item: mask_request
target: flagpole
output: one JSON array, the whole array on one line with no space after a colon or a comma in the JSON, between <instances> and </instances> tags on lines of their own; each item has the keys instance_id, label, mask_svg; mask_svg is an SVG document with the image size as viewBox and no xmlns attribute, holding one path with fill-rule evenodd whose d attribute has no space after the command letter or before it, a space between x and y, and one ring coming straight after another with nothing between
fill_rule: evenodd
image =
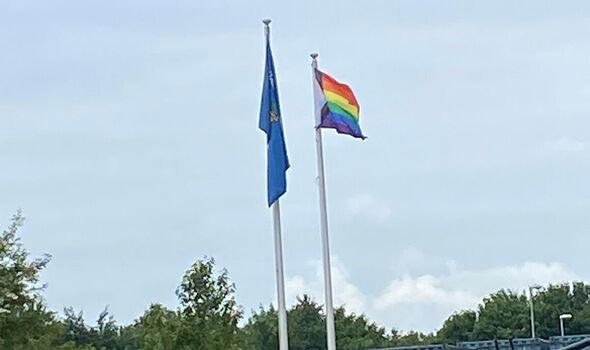
<instances>
[{"instance_id":1,"label":"flagpole","mask_svg":"<svg viewBox=\"0 0 590 350\"><path fill-rule=\"evenodd\" d=\"M324 286L325 292L326 319L327 339L327 350L336 350L335 324L334 317L331 271L329 242L328 229L326 199L325 180L323 154L322 135L321 128L316 127L315 133L316 139L317 162L318 176L318 183L321 231L323 258ZM312 53L312 79L315 79L315 69L317 69L317 53ZM317 109L317 105L314 102L314 109ZM316 116L319 111L315 110Z\"/></svg>"},{"instance_id":2,"label":"flagpole","mask_svg":"<svg viewBox=\"0 0 590 350\"><path fill-rule=\"evenodd\" d=\"M277 286L278 306L279 340L279 350L288 350L288 338L287 317L285 297L284 276L283 264L282 243L279 198L272 205L274 236L275 259L276 277ZM268 43L270 39L270 30L269 25L272 21L269 19L264 19L263 22L265 26L265 37Z\"/></svg>"},{"instance_id":3,"label":"flagpole","mask_svg":"<svg viewBox=\"0 0 590 350\"><path fill-rule=\"evenodd\" d=\"M283 267L282 244L281 232L280 209L279 199L278 198L272 206L273 216L275 255L275 260L277 284L278 304L279 337L279 350L288 350L288 339L287 318L285 298L284 277Z\"/></svg>"}]
</instances>

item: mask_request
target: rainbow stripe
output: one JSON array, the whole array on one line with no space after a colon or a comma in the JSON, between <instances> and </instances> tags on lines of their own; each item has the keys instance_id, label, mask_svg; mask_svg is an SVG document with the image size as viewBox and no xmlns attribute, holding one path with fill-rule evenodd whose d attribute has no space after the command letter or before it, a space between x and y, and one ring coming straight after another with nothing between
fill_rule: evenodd
<instances>
[{"instance_id":1,"label":"rainbow stripe","mask_svg":"<svg viewBox=\"0 0 590 350\"><path fill-rule=\"evenodd\" d=\"M315 72L316 84L314 84L317 107L319 114L317 117L317 127L326 128L332 128L336 129L338 133L348 134L354 137L365 139L366 137L362 134L359 123L359 113L360 107L352 91L348 85L340 83L328 75L316 69Z\"/></svg>"}]
</instances>

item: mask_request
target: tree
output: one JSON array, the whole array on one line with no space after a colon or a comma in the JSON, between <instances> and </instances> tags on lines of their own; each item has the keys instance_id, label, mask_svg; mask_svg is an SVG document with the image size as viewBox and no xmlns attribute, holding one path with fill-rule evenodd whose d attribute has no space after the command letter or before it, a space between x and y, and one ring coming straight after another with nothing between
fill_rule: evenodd
<instances>
[{"instance_id":1,"label":"tree","mask_svg":"<svg viewBox=\"0 0 590 350\"><path fill-rule=\"evenodd\" d=\"M444 323L442 327L437 333L438 340L443 343L455 343L459 341L466 341L474 339L474 328L477 316L476 312L472 310L466 310L452 314Z\"/></svg>"},{"instance_id":2,"label":"tree","mask_svg":"<svg viewBox=\"0 0 590 350\"><path fill-rule=\"evenodd\" d=\"M478 340L499 338L504 339L511 337L526 337L530 336L530 329L529 306L527 298L524 294L518 294L509 290L501 290L483 299L483 304L480 304L478 310L479 318L474 327L473 332L473 337Z\"/></svg>"},{"instance_id":3,"label":"tree","mask_svg":"<svg viewBox=\"0 0 590 350\"><path fill-rule=\"evenodd\" d=\"M81 312L77 313L71 308L65 309L62 324L64 331L63 341L98 350L160 350L177 349L196 350L237 349L237 324L241 316L241 311L235 301L234 295L235 287L230 283L227 271L223 270L220 274L215 274L213 258L195 262L185 273L177 292L181 307L176 311L172 311L159 304L154 304L134 323L125 327L119 327L106 308L99 316L95 327L87 326Z\"/></svg>"},{"instance_id":4,"label":"tree","mask_svg":"<svg viewBox=\"0 0 590 350\"><path fill-rule=\"evenodd\" d=\"M288 312L289 348L295 350L326 350L326 319L321 306L314 301L307 295L297 298L297 303ZM367 320L364 315L347 314L344 307L335 309L335 317L336 339L338 349L351 350L388 346L392 344L384 329ZM254 313L240 332L240 342L242 349L251 350L276 350L278 346L278 313L271 305L267 311L261 307L259 311Z\"/></svg>"},{"instance_id":5,"label":"tree","mask_svg":"<svg viewBox=\"0 0 590 350\"><path fill-rule=\"evenodd\" d=\"M322 311L322 306L319 305L307 295L303 295L303 297L297 299L298 302L288 313L289 348L295 350L322 349L326 349L326 340L325 317ZM276 336L278 337L278 332Z\"/></svg>"},{"instance_id":6,"label":"tree","mask_svg":"<svg viewBox=\"0 0 590 350\"><path fill-rule=\"evenodd\" d=\"M86 324L82 312L76 313L72 307L64 309L64 318L61 322L64 330L64 341L86 348L100 350L132 350L139 349L139 338L136 330L133 326L123 327L118 327L113 317L108 312L108 308L106 308L99 314L96 327L92 327Z\"/></svg>"},{"instance_id":7,"label":"tree","mask_svg":"<svg viewBox=\"0 0 590 350\"><path fill-rule=\"evenodd\" d=\"M575 311L573 319L569 322L571 323L565 327L569 334L590 334L590 304L584 304L582 308Z\"/></svg>"},{"instance_id":8,"label":"tree","mask_svg":"<svg viewBox=\"0 0 590 350\"><path fill-rule=\"evenodd\" d=\"M424 345L428 345L437 343L437 339L435 335L431 333L426 334L421 332L411 331L403 334L394 329L393 329L390 336L391 342L390 346L405 346Z\"/></svg>"},{"instance_id":9,"label":"tree","mask_svg":"<svg viewBox=\"0 0 590 350\"><path fill-rule=\"evenodd\" d=\"M70 341L78 345L88 345L92 344L93 340L93 336L92 331L86 324L84 320L82 312L76 313L72 307L64 308L64 318L62 321L65 331L65 341Z\"/></svg>"},{"instance_id":10,"label":"tree","mask_svg":"<svg viewBox=\"0 0 590 350\"><path fill-rule=\"evenodd\" d=\"M344 307L340 307L335 310L335 321L337 348L353 350L360 349L365 349L379 347L384 347L392 345L392 340L387 337L384 328L378 327L375 323L371 322L363 315L347 314Z\"/></svg>"},{"instance_id":11,"label":"tree","mask_svg":"<svg viewBox=\"0 0 590 350\"><path fill-rule=\"evenodd\" d=\"M45 286L39 286L39 273L47 266L51 256L46 255L38 259L29 260L29 255L22 245L17 233L24 223L24 218L20 210L12 216L10 226L0 234L0 348L6 348L13 349L31 344L44 338L46 343L49 335L56 336L59 331L53 313L47 310L41 297L38 293Z\"/></svg>"},{"instance_id":12,"label":"tree","mask_svg":"<svg viewBox=\"0 0 590 350\"><path fill-rule=\"evenodd\" d=\"M176 312L169 310L161 304L152 304L134 325L134 329L138 332L140 340L141 349L148 350L165 350L174 348L177 340L177 335L180 324L180 317Z\"/></svg>"},{"instance_id":13,"label":"tree","mask_svg":"<svg viewBox=\"0 0 590 350\"><path fill-rule=\"evenodd\" d=\"M447 342L453 342L467 340L482 340L498 338L519 337L530 337L530 326L529 301L524 293L518 293L502 290L488 296L479 307L477 312L472 310L466 311L453 315L446 320L437 335L440 341ZM559 335L559 315L563 313L569 313L573 314L573 319L565 324L569 334L585 334L590 333L590 286L582 282L575 282L572 286L565 284L550 285L534 296L534 303L536 336L547 339L551 336Z\"/></svg>"},{"instance_id":14,"label":"tree","mask_svg":"<svg viewBox=\"0 0 590 350\"><path fill-rule=\"evenodd\" d=\"M214 272L214 260L205 258L194 263L185 273L176 293L179 299L181 306L179 313L181 320L175 349L189 349L193 350L204 349L210 350L223 349L232 349L237 348L237 338L238 328L237 324L241 317L242 313L234 298L235 286L230 282L227 271L223 270L216 276Z\"/></svg>"},{"instance_id":15,"label":"tree","mask_svg":"<svg viewBox=\"0 0 590 350\"><path fill-rule=\"evenodd\" d=\"M244 327L240 329L239 336L240 349L263 350L275 350L279 348L278 339L278 313L271 304L267 311L261 306L258 311L253 313Z\"/></svg>"},{"instance_id":16,"label":"tree","mask_svg":"<svg viewBox=\"0 0 590 350\"><path fill-rule=\"evenodd\" d=\"M48 254L32 261L17 235L25 220L19 210L11 219L10 226L0 234L0 349L31 350L162 350L170 349L189 350L255 350L275 350L278 346L278 312L272 305L267 309L261 308L252 315L244 327L237 327L243 313L235 300L235 286L230 282L227 270L216 272L214 260L206 258L195 262L184 274L176 292L180 305L174 312L159 304L152 304L138 320L127 326L119 327L106 308L99 316L95 327L85 324L82 312L76 313L73 308L65 308L63 320L58 320L54 312L47 309L40 292L46 287L39 282L39 275L51 259ZM390 334L362 315L348 314L343 306L335 310L337 344L339 349L350 350L394 346L417 345L515 337L528 337L530 333L529 301L525 294L506 290L501 290L486 297L476 310L466 310L452 314L444 323L436 335L411 331L402 335L394 329ZM572 284L549 285L534 297L537 336L545 338L559 334L559 314L571 313L574 318L566 323L566 331L570 334L590 333L590 285L580 282ZM304 294L288 312L289 343L292 350L326 350L326 318L322 306Z\"/></svg>"},{"instance_id":17,"label":"tree","mask_svg":"<svg viewBox=\"0 0 590 350\"><path fill-rule=\"evenodd\" d=\"M590 311L590 286L581 282L573 283L573 288L568 284L563 284L551 285L536 296L534 302L536 325L536 332L541 337L548 337L560 334L559 327L559 315L565 313L570 313L575 317L564 325L570 334L582 334L590 332L590 318L587 317Z\"/></svg>"},{"instance_id":18,"label":"tree","mask_svg":"<svg viewBox=\"0 0 590 350\"><path fill-rule=\"evenodd\" d=\"M550 336L559 335L559 315L563 313L573 313L573 301L571 298L569 286L565 284L560 285L551 285L536 296L534 302L535 319L539 323L536 323L536 332L539 337L546 338Z\"/></svg>"},{"instance_id":19,"label":"tree","mask_svg":"<svg viewBox=\"0 0 590 350\"><path fill-rule=\"evenodd\" d=\"M92 329L93 338L92 345L99 350L125 350L119 343L119 329L115 321L113 316L108 314L108 307L106 307L99 315L96 328Z\"/></svg>"}]
</instances>

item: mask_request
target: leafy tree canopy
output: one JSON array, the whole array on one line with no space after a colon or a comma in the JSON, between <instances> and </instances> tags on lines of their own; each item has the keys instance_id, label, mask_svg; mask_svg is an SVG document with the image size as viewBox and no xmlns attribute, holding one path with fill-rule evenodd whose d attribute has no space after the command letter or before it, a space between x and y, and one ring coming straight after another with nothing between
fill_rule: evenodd
<instances>
[{"instance_id":1,"label":"leafy tree canopy","mask_svg":"<svg viewBox=\"0 0 590 350\"><path fill-rule=\"evenodd\" d=\"M92 327L85 322L82 312L77 312L72 308L66 308L61 318L47 308L41 294L45 286L40 283L39 273L49 264L50 256L46 255L36 259L30 259L17 234L25 220L19 210L0 236L0 349L31 350L182 350L276 350L278 346L278 313L273 306L256 310L242 327L237 326L244 314L235 299L235 289L226 270L216 271L214 260L209 258L198 260L185 272L176 293L180 304L173 310L159 304L153 304L131 325L119 326L106 307ZM362 315L348 314L343 306L335 310L336 333L338 350L352 350L383 347L451 343L461 341L530 336L530 298L523 292L502 290L488 295L476 309L459 311L451 315L435 335L411 331L403 334L394 329L389 333ZM566 284L550 285L533 296L537 336L544 338L559 334L559 315L568 312L574 317L566 323L566 333L571 334L590 334L590 286L578 281L572 285ZM326 350L325 314L322 306L307 295L302 295L288 312L289 343L292 350Z\"/></svg>"}]
</instances>

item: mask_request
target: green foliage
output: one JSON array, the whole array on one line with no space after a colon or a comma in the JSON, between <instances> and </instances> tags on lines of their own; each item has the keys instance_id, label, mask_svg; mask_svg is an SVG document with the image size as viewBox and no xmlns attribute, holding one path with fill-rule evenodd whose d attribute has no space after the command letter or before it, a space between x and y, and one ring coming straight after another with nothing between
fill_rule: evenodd
<instances>
[{"instance_id":1,"label":"green foliage","mask_svg":"<svg viewBox=\"0 0 590 350\"><path fill-rule=\"evenodd\" d=\"M439 340L445 342L452 343L465 340L482 340L498 338L519 337L530 337L530 301L524 293L501 290L485 298L476 312L471 310L452 315L444 324L437 334ZM559 335L559 314L570 313L575 317L565 323L566 334L585 334L590 333L590 286L580 282L575 282L571 288L569 284L551 285L537 293L533 298L535 317L535 324L536 336L547 339L551 336Z\"/></svg>"},{"instance_id":2,"label":"green foliage","mask_svg":"<svg viewBox=\"0 0 590 350\"><path fill-rule=\"evenodd\" d=\"M438 331L437 336L438 340L443 343L455 343L459 341L468 341L474 339L474 328L477 316L476 312L471 310L467 310L465 311L457 312L450 316L443 324L442 328Z\"/></svg>"},{"instance_id":3,"label":"green foliage","mask_svg":"<svg viewBox=\"0 0 590 350\"><path fill-rule=\"evenodd\" d=\"M335 310L335 324L337 339L337 349L348 349L352 350L359 349L365 349L377 347L384 347L392 345L392 340L387 337L384 328L378 326L374 323L369 321L364 315L346 314L344 307L340 307Z\"/></svg>"},{"instance_id":4,"label":"green foliage","mask_svg":"<svg viewBox=\"0 0 590 350\"><path fill-rule=\"evenodd\" d=\"M62 323L65 330L64 341L98 350L130 350L134 349L151 350L186 349L194 350L205 349L238 349L237 342L238 324L241 314L233 295L235 289L225 270L216 276L214 269L214 260L206 259L194 264L187 270L177 291L180 302L179 311L172 311L159 304L154 304L132 325L125 327L118 327L106 309L99 315L96 327L90 327L85 323L82 313L76 313L71 307L64 310L65 317Z\"/></svg>"},{"instance_id":5,"label":"green foliage","mask_svg":"<svg viewBox=\"0 0 590 350\"><path fill-rule=\"evenodd\" d=\"M8 227L0 236L0 348L12 349L23 348L34 348L35 344L51 343L55 337L59 336L60 329L56 324L53 313L47 311L43 301L38 293L44 287L38 285L40 272L45 268L51 258L47 256L32 261L28 259L29 254L23 247L17 234L24 222L24 218L21 212L17 211Z\"/></svg>"},{"instance_id":6,"label":"green foliage","mask_svg":"<svg viewBox=\"0 0 590 350\"><path fill-rule=\"evenodd\" d=\"M239 330L239 341L241 349L277 350L279 346L278 343L278 314L272 305L266 310L261 306L258 312L254 312L244 327Z\"/></svg>"},{"instance_id":7,"label":"green foliage","mask_svg":"<svg viewBox=\"0 0 590 350\"><path fill-rule=\"evenodd\" d=\"M119 334L119 330L114 320L113 316L108 314L107 307L101 313L97 321L97 326L94 333L95 340L93 344L95 348L100 349L119 349L118 342Z\"/></svg>"},{"instance_id":8,"label":"green foliage","mask_svg":"<svg viewBox=\"0 0 590 350\"><path fill-rule=\"evenodd\" d=\"M97 326L93 327L87 325L84 320L82 312L76 313L71 307L64 309L64 318L61 323L64 330L64 341L90 349L103 350L130 350L139 348L139 341L134 327L118 327L115 322L113 316L110 316L106 307L100 314L97 321Z\"/></svg>"},{"instance_id":9,"label":"green foliage","mask_svg":"<svg viewBox=\"0 0 590 350\"><path fill-rule=\"evenodd\" d=\"M159 304L152 304L135 325L134 328L139 331L139 336L141 340L141 349L150 350L160 350L173 349L177 340L177 334L180 327L181 320L179 316L176 312L170 310Z\"/></svg>"},{"instance_id":10,"label":"green foliage","mask_svg":"<svg viewBox=\"0 0 590 350\"><path fill-rule=\"evenodd\" d=\"M390 337L391 341L391 346L403 346L426 345L433 344L437 343L437 339L435 335L431 333L427 334L421 332L411 331L404 334L399 333L395 328L391 333Z\"/></svg>"},{"instance_id":11,"label":"green foliage","mask_svg":"<svg viewBox=\"0 0 590 350\"><path fill-rule=\"evenodd\" d=\"M287 319L288 321L289 343L290 349L296 350L315 349L324 349L326 342L325 317L322 311L322 307L313 301L308 295L304 295L302 298L298 298L298 302L288 313ZM278 337L278 332L276 336Z\"/></svg>"},{"instance_id":12,"label":"green foliage","mask_svg":"<svg viewBox=\"0 0 590 350\"><path fill-rule=\"evenodd\" d=\"M40 271L44 269L50 260L50 256L47 255L42 258L31 261L28 258L28 253L23 247L17 234L18 230L22 227L25 219L20 210L12 217L10 226L0 234L0 310L4 313L9 313L13 311L18 311L32 302L38 301L39 297L36 292L44 288L38 286Z\"/></svg>"},{"instance_id":13,"label":"green foliage","mask_svg":"<svg viewBox=\"0 0 590 350\"><path fill-rule=\"evenodd\" d=\"M181 284L177 290L177 294L181 306L179 312L181 320L176 340L176 349L206 350L229 349L237 348L238 322L242 314L234 298L235 286L229 282L228 272L224 270L216 276L214 272L214 259L205 259L196 262L185 272Z\"/></svg>"},{"instance_id":14,"label":"green foliage","mask_svg":"<svg viewBox=\"0 0 590 350\"><path fill-rule=\"evenodd\" d=\"M295 350L318 349L326 349L326 320L321 306L314 301L307 295L304 295L298 299L298 303L288 311L289 348ZM373 347L388 346L392 344L384 329L367 320L364 315L346 314L345 309L342 307L335 310L335 324L338 349L347 350L365 349ZM267 311L262 308L257 312L255 312L240 332L241 348L247 350L276 350L278 346L278 312L271 306Z\"/></svg>"},{"instance_id":15,"label":"green foliage","mask_svg":"<svg viewBox=\"0 0 590 350\"><path fill-rule=\"evenodd\" d=\"M566 321L564 325L567 333L572 334L581 334L590 332L590 318L588 318L590 311L590 286L580 282L574 284L572 289L569 284L551 285L534 297L534 301L536 332L539 337L547 337L559 334L559 315L565 313L570 313L574 316L572 320Z\"/></svg>"},{"instance_id":16,"label":"green foliage","mask_svg":"<svg viewBox=\"0 0 590 350\"><path fill-rule=\"evenodd\" d=\"M39 284L39 275L49 262L49 254L32 261L16 234L25 221L19 210L12 218L9 227L0 234L0 349L29 350L223 350L274 350L278 348L278 313L271 305L268 309L261 308L253 314L242 328L237 327L243 313L235 300L235 287L230 281L227 271L216 272L214 259L198 260L186 271L176 292L180 307L172 311L159 304L152 304L139 319L127 326L119 327L106 308L99 316L95 326L86 325L82 312L77 313L71 308L64 309L64 316L60 321L46 306L40 294L45 286ZM507 290L501 290L486 297L476 310L467 310L455 313L446 320L436 335L412 332L401 334L394 329L389 334L362 315L347 314L343 306L335 310L336 335L338 349L347 350L440 343L454 343L459 341L530 336L530 301L525 294ZM574 317L565 323L566 333L571 334L590 333L590 286L578 281L571 286L567 284L551 285L534 295L536 333L538 337L546 338L559 334L559 314L571 313ZM288 312L289 343L292 350L326 350L325 315L321 306L304 294Z\"/></svg>"},{"instance_id":17,"label":"green foliage","mask_svg":"<svg viewBox=\"0 0 590 350\"><path fill-rule=\"evenodd\" d=\"M526 296L509 291L502 290L484 298L484 299L478 310L479 319L475 324L473 331L473 337L476 339L505 339L511 337L525 337L530 336L530 329L529 306Z\"/></svg>"},{"instance_id":18,"label":"green foliage","mask_svg":"<svg viewBox=\"0 0 590 350\"><path fill-rule=\"evenodd\" d=\"M81 345L88 345L92 344L93 340L93 335L90 328L85 323L83 317L82 312L76 314L73 308L69 307L64 309L64 318L62 321L63 326L65 329L65 340L70 341L76 344Z\"/></svg>"},{"instance_id":19,"label":"green foliage","mask_svg":"<svg viewBox=\"0 0 590 350\"><path fill-rule=\"evenodd\" d=\"M458 341L500 339L506 339L510 337L526 337L530 336L530 327L529 304L525 295L512 292L512 291L501 290L484 298L483 303L479 305L477 312L472 310L468 310L453 314L444 322L442 328L438 331L437 336L438 341L446 343L454 343Z\"/></svg>"}]
</instances>

